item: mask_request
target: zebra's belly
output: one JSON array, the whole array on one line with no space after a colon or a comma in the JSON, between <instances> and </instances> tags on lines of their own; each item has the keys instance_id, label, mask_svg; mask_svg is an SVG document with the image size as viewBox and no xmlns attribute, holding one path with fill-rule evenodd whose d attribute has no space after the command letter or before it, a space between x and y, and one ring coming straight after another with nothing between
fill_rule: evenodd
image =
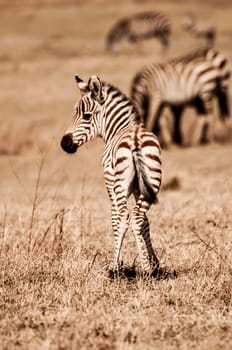
<instances>
[{"instance_id":1,"label":"zebra's belly","mask_svg":"<svg viewBox=\"0 0 232 350\"><path fill-rule=\"evenodd\" d=\"M190 102L191 101L196 97L196 93L195 93L192 88L191 91L187 89L177 85L178 86L169 87L165 93L163 93L163 99L165 103L176 105L179 105Z\"/></svg>"},{"instance_id":2,"label":"zebra's belly","mask_svg":"<svg viewBox=\"0 0 232 350\"><path fill-rule=\"evenodd\" d=\"M170 94L164 97L164 102L168 104L177 105L181 105L185 103L190 102L193 98L192 96L188 96L187 94Z\"/></svg>"}]
</instances>

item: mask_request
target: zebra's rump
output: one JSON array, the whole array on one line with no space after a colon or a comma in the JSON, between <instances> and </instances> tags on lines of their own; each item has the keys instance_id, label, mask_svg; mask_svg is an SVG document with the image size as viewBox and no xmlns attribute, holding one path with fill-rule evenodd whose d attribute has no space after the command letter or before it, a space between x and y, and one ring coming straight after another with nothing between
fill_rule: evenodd
<instances>
[{"instance_id":1,"label":"zebra's rump","mask_svg":"<svg viewBox=\"0 0 232 350\"><path fill-rule=\"evenodd\" d=\"M116 176L127 179L128 195L133 191L133 186L135 182L140 194L144 196L148 202L152 203L156 200L161 184L161 153L158 140L154 134L146 130L141 124L137 124L136 126L132 127L118 140L113 157L116 160L114 165L113 165Z\"/></svg>"}]
</instances>

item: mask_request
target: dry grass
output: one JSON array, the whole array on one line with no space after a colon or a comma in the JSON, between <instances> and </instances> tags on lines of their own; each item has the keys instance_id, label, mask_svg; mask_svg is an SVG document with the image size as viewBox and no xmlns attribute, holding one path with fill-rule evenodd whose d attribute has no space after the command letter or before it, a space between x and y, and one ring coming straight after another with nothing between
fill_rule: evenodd
<instances>
[{"instance_id":1,"label":"dry grass","mask_svg":"<svg viewBox=\"0 0 232 350\"><path fill-rule=\"evenodd\" d=\"M3 349L21 348L40 349L124 349L130 346L134 349L174 349L178 348L231 349L231 294L232 282L231 257L232 241L231 196L232 184L228 174L232 171L230 161L231 147L210 146L203 149L179 150L164 152L165 169L170 175L174 160L182 188L177 191L161 191L159 204L151 210L150 215L154 244L162 264L170 271L177 270L177 278L164 280L120 279L112 282L107 277L106 269L113 246L110 230L109 209L106 205L106 195L101 177L101 167L91 162L96 172L83 179L87 168L75 174L78 164L91 161L90 149L81 150L76 164L69 164L64 157L59 159L60 171L51 179L48 168L55 169L54 160L46 157L40 174L41 159L24 160L25 170L17 171L18 159L12 159L9 173L17 172L16 184L22 183L14 188L15 175L8 176L9 189L4 185L3 195L0 257L1 267L0 322L1 326L0 337ZM125 264L132 264L137 254L130 234L125 245ZM190 157L194 163L191 168L184 165ZM100 153L101 145L96 143L93 149ZM219 159L217 173L213 158ZM71 190L71 184L75 185L75 194ZM200 161L211 154L205 163ZM223 159L218 158L223 153Z\"/></svg>"},{"instance_id":2,"label":"dry grass","mask_svg":"<svg viewBox=\"0 0 232 350\"><path fill-rule=\"evenodd\" d=\"M106 270L113 248L113 239L110 226L110 211L100 163L103 146L99 140L82 147L76 156L68 156L60 151L59 140L70 120L77 93L73 79L75 72L86 78L92 74L97 74L128 92L132 76L144 63L163 59L158 42L145 43L139 52L126 44L122 53L112 58L104 53L104 34L116 18L132 11L154 8L153 2L129 1L118 6L108 1L71 2L65 7L63 1L52 1L52 6L45 6L45 2L34 0L29 2L1 5L0 103L1 107L0 178L0 339L1 349L98 349L232 349L232 272L231 268L232 232L231 200L232 186L231 143L216 144L188 149L173 148L163 152L164 186L160 194L160 202L149 211L153 243L162 264L171 272L176 270L178 278L162 280L137 278L130 280L123 278L113 281L108 279ZM181 33L178 23L185 10L198 11L205 18L213 15L219 27L218 47L232 59L230 12L232 7L226 1L200 4L196 2L179 6L172 2L156 2L155 7L168 13L173 22L174 38L169 54L173 55L198 45L196 41ZM125 266L137 265L137 252L132 235L128 234L123 251ZM229 138L230 129L217 122L217 139Z\"/></svg>"}]
</instances>

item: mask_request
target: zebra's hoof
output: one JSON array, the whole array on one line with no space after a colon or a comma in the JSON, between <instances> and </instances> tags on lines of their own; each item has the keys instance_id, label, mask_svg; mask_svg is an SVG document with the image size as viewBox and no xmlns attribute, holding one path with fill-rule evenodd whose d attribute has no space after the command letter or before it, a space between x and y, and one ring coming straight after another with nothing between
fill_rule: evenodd
<instances>
[{"instance_id":1,"label":"zebra's hoof","mask_svg":"<svg viewBox=\"0 0 232 350\"><path fill-rule=\"evenodd\" d=\"M151 276L159 280L162 280L170 278L176 278L177 276L177 274L175 270L173 272L169 272L164 268L157 267L159 268L155 268L152 273Z\"/></svg>"},{"instance_id":2,"label":"zebra's hoof","mask_svg":"<svg viewBox=\"0 0 232 350\"><path fill-rule=\"evenodd\" d=\"M117 264L116 265L113 261L113 263L109 265L108 273L108 277L113 280L119 277L123 274L123 261L121 261Z\"/></svg>"},{"instance_id":3,"label":"zebra's hoof","mask_svg":"<svg viewBox=\"0 0 232 350\"><path fill-rule=\"evenodd\" d=\"M118 269L109 269L108 272L108 277L110 280L114 280L120 277L121 273L122 272Z\"/></svg>"},{"instance_id":4,"label":"zebra's hoof","mask_svg":"<svg viewBox=\"0 0 232 350\"><path fill-rule=\"evenodd\" d=\"M108 277L112 280L114 280L120 277L121 278L126 278L124 279L132 280L136 278L137 277L137 273L135 268L133 265L132 267L128 266L120 266L119 268L113 269L115 268L110 268L108 271Z\"/></svg>"},{"instance_id":5,"label":"zebra's hoof","mask_svg":"<svg viewBox=\"0 0 232 350\"><path fill-rule=\"evenodd\" d=\"M126 279L130 280L134 280L137 276L137 274L136 270L134 266L130 267L127 267L123 268L123 275Z\"/></svg>"}]
</instances>

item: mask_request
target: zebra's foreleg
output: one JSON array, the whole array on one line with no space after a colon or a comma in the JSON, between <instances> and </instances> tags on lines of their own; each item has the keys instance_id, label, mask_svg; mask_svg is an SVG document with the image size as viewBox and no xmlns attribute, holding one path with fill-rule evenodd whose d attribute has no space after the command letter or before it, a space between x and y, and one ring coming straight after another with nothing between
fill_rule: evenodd
<instances>
[{"instance_id":1,"label":"zebra's foreleg","mask_svg":"<svg viewBox=\"0 0 232 350\"><path fill-rule=\"evenodd\" d=\"M181 123L181 119L183 110L183 106L172 106L171 108L174 115L174 131L173 135L174 141L175 143L181 145L183 140L182 139Z\"/></svg>"},{"instance_id":2,"label":"zebra's foreleg","mask_svg":"<svg viewBox=\"0 0 232 350\"><path fill-rule=\"evenodd\" d=\"M204 115L199 115L201 116L197 116L197 117L194 128L193 129L191 132L190 140L189 142L189 146L195 146L205 142L203 142L203 135L206 131L207 125L207 117Z\"/></svg>"},{"instance_id":3,"label":"zebra's foreleg","mask_svg":"<svg viewBox=\"0 0 232 350\"><path fill-rule=\"evenodd\" d=\"M136 241L142 266L143 272L148 273L153 273L154 269L158 269L159 265L159 261L155 254L153 249L152 244L150 237L150 231L149 222L146 213L151 205L148 203L141 197L138 201L132 212L132 221L133 231Z\"/></svg>"},{"instance_id":4,"label":"zebra's foreleg","mask_svg":"<svg viewBox=\"0 0 232 350\"><path fill-rule=\"evenodd\" d=\"M211 94L205 98L206 114L206 118L204 126L202 131L200 143L209 143L213 141L214 135L214 123L213 104L213 100Z\"/></svg>"},{"instance_id":5,"label":"zebra's foreleg","mask_svg":"<svg viewBox=\"0 0 232 350\"><path fill-rule=\"evenodd\" d=\"M197 101L197 108L198 114L194 130L193 131L191 141L191 145L204 144L211 142L213 139L213 114L212 101L211 97L207 96L203 97Z\"/></svg>"},{"instance_id":6,"label":"zebra's foreleg","mask_svg":"<svg viewBox=\"0 0 232 350\"><path fill-rule=\"evenodd\" d=\"M159 117L161 113L162 110L161 101L159 94L157 93L158 94L149 97L148 113L146 117L145 124L146 128L151 131L158 135L159 133L159 126L160 128L159 121Z\"/></svg>"},{"instance_id":7,"label":"zebra's foreleg","mask_svg":"<svg viewBox=\"0 0 232 350\"><path fill-rule=\"evenodd\" d=\"M159 37L162 47L162 52L163 56L166 56L168 52L169 46L169 34L170 33L166 32L160 35L162 36Z\"/></svg>"},{"instance_id":8,"label":"zebra's foreleg","mask_svg":"<svg viewBox=\"0 0 232 350\"><path fill-rule=\"evenodd\" d=\"M169 120L167 115L162 115L160 119L160 138L159 140L162 147L163 148L167 148L171 145L173 141Z\"/></svg>"}]
</instances>

